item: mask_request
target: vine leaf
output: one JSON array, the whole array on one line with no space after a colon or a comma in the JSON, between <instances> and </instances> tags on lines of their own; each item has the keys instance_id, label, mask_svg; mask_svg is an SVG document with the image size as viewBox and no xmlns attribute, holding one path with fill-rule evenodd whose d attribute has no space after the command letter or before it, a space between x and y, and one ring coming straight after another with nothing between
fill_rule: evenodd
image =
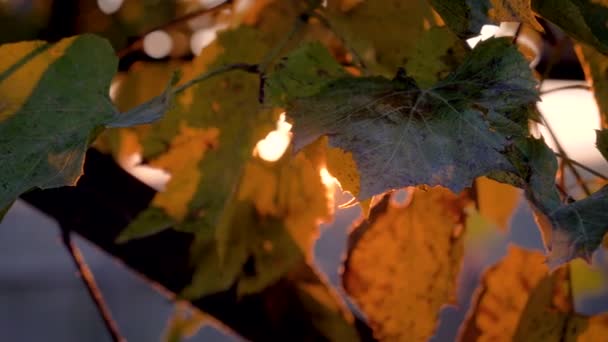
<instances>
[{"instance_id":1,"label":"vine leaf","mask_svg":"<svg viewBox=\"0 0 608 342\"><path fill-rule=\"evenodd\" d=\"M312 260L312 245L317 234L318 223L329 218L331 213L327 195L327 190L321 181L319 172L321 164L315 165L301 153L293 157L286 155L274 164L258 159L251 160L246 166L237 192L229 204L213 235L201 236L192 250L192 257L198 266L190 286L183 294L189 297L195 298L225 289L235 283L237 294L242 295L256 293L279 280L300 263ZM218 274L224 274L226 282L213 285ZM210 268L209 262L213 262L217 273Z\"/></svg>"},{"instance_id":2,"label":"vine leaf","mask_svg":"<svg viewBox=\"0 0 608 342\"><path fill-rule=\"evenodd\" d=\"M479 214L492 223L502 231L508 231L511 219L522 197L520 190L510 185L497 182L486 177L481 177L476 179L475 183L476 195L476 200Z\"/></svg>"},{"instance_id":3,"label":"vine leaf","mask_svg":"<svg viewBox=\"0 0 608 342\"><path fill-rule=\"evenodd\" d=\"M432 336L437 325L440 310L443 305L454 303L458 276L464 249L463 228L464 221L463 202L447 189L438 187L427 190L410 188L411 201L403 208L392 203L391 195L385 195L379 203L372 208L369 219L361 221L351 232L347 258L344 267L343 281L346 291L356 302L369 320L375 336L379 341L426 341Z\"/></svg>"},{"instance_id":4,"label":"vine leaf","mask_svg":"<svg viewBox=\"0 0 608 342\"><path fill-rule=\"evenodd\" d=\"M117 59L111 46L105 39L93 35L85 34L64 39L54 44L38 41L24 42L1 45L0 50L3 58L0 62L0 156L3 161L0 172L3 176L0 182L0 207L4 207L22 193L36 187L43 189L75 184L82 173L85 152L89 144L104 127L134 125L157 120L168 108L171 99L164 97L165 101L154 100L143 104L125 113L118 112L109 99L109 86L117 67Z\"/></svg>"},{"instance_id":5,"label":"vine leaf","mask_svg":"<svg viewBox=\"0 0 608 342\"><path fill-rule=\"evenodd\" d=\"M413 51L415 51L419 39L426 29L439 24L430 6L424 1L397 1L385 0L363 1L345 7L342 0L327 0L326 14L334 29L345 41L347 46L352 48L363 60L372 72L388 75L394 73L397 68L404 66ZM408 24L404 25L403 18L408 18Z\"/></svg>"},{"instance_id":6,"label":"vine leaf","mask_svg":"<svg viewBox=\"0 0 608 342\"><path fill-rule=\"evenodd\" d=\"M564 266L550 274L541 253L529 251L515 246L509 246L507 257L485 272L468 314L461 328L459 336L460 341L502 340L541 341L592 341L608 330L608 315L598 315L590 317L575 313L573 308L569 266Z\"/></svg>"},{"instance_id":7,"label":"vine leaf","mask_svg":"<svg viewBox=\"0 0 608 342\"><path fill-rule=\"evenodd\" d=\"M548 262L552 265L556 265L570 260L575 257L581 257L590 262L592 254L600 245L604 236L608 230L608 212L604 209L608 207L608 185L602 188L588 197L570 204L561 206L552 212L548 217L553 226L550 245L548 246L550 253Z\"/></svg>"},{"instance_id":8,"label":"vine leaf","mask_svg":"<svg viewBox=\"0 0 608 342\"><path fill-rule=\"evenodd\" d=\"M323 135L328 135L330 145L352 153L361 176L360 200L390 189L419 184L441 185L457 192L470 185L475 177L497 170L513 170L503 152L510 143L509 138L491 126L495 123L502 131L503 121L512 122L501 113L516 112L518 108L536 100L535 82L523 57L505 39L492 39L481 43L455 72L432 88L423 91L409 78L398 77L392 81L381 77L345 78L329 83L318 95L293 101L287 112L294 120L294 145L297 151Z\"/></svg>"},{"instance_id":9,"label":"vine leaf","mask_svg":"<svg viewBox=\"0 0 608 342\"><path fill-rule=\"evenodd\" d=\"M257 141L263 138L273 127L279 114L258 104L259 80L257 76L237 71L216 76L192 87L177 95L172 108L164 117L140 135L140 141L144 159L149 160L148 164L162 168L173 175L164 191L157 193L149 208L140 213L120 237L122 241L151 234L171 226L178 230L192 232L214 231L247 163L252 157L252 152ZM262 33L243 25L238 29L225 31L190 64L182 67L185 82L210 69L233 63L257 63L271 47L262 41Z\"/></svg>"},{"instance_id":10,"label":"vine leaf","mask_svg":"<svg viewBox=\"0 0 608 342\"><path fill-rule=\"evenodd\" d=\"M594 47L603 53L608 53L608 27L606 24L608 20L608 7L605 1L579 0L532 0L532 6L535 11L543 17L559 27L570 36L578 40Z\"/></svg>"},{"instance_id":11,"label":"vine leaf","mask_svg":"<svg viewBox=\"0 0 608 342\"><path fill-rule=\"evenodd\" d=\"M432 5L442 18L456 33L462 37L467 37L475 36L479 34L483 25L488 24L499 24L504 21L515 21L528 24L537 30L543 32L543 29L536 19L531 7L531 0L484 0L480 1L464 0L431 0Z\"/></svg>"}]
</instances>

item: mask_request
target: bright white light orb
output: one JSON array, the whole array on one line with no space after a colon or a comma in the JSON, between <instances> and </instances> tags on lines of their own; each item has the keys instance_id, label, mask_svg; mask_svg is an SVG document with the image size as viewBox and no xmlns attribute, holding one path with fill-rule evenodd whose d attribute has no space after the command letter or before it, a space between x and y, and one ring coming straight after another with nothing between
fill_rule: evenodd
<instances>
[{"instance_id":1,"label":"bright white light orb","mask_svg":"<svg viewBox=\"0 0 608 342\"><path fill-rule=\"evenodd\" d=\"M171 36L165 31L161 30L157 30L150 33L145 36L143 42L143 48L145 53L150 57L158 59L163 58L169 55L171 51L173 46L173 42Z\"/></svg>"},{"instance_id":2,"label":"bright white light orb","mask_svg":"<svg viewBox=\"0 0 608 342\"><path fill-rule=\"evenodd\" d=\"M206 28L198 30L191 36L190 41L190 46L191 50L194 55L199 55L203 49L215 40L217 36L216 29L212 27Z\"/></svg>"},{"instance_id":3,"label":"bright white light orb","mask_svg":"<svg viewBox=\"0 0 608 342\"><path fill-rule=\"evenodd\" d=\"M121 7L123 3L123 0L97 0L97 3L100 10L104 13L109 15L114 13L118 11Z\"/></svg>"},{"instance_id":4,"label":"bright white light orb","mask_svg":"<svg viewBox=\"0 0 608 342\"><path fill-rule=\"evenodd\" d=\"M257 143L253 153L254 155L259 157L264 160L272 162L279 160L286 150L291 140L291 131L292 125L285 121L285 113L282 113L279 118L276 130L272 131L263 139Z\"/></svg>"}]
</instances>

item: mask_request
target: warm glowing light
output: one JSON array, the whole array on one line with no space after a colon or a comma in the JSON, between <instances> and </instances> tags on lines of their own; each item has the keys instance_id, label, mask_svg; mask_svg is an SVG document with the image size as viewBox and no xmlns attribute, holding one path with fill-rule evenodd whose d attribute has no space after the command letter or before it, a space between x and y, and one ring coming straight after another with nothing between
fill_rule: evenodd
<instances>
[{"instance_id":1,"label":"warm glowing light","mask_svg":"<svg viewBox=\"0 0 608 342\"><path fill-rule=\"evenodd\" d=\"M123 3L123 0L97 0L97 4L100 10L104 13L109 15L114 13L118 11L121 7Z\"/></svg>"},{"instance_id":2,"label":"warm glowing light","mask_svg":"<svg viewBox=\"0 0 608 342\"><path fill-rule=\"evenodd\" d=\"M155 31L151 32L144 37L143 44L143 48L146 54L151 57L158 59L163 58L169 55L173 47L173 41L170 35L166 31L160 30Z\"/></svg>"},{"instance_id":3,"label":"warm glowing light","mask_svg":"<svg viewBox=\"0 0 608 342\"><path fill-rule=\"evenodd\" d=\"M336 178L332 175L329 172L325 167L324 167L320 169L320 174L322 182L326 187L331 188L336 187L334 186L339 186L340 184Z\"/></svg>"},{"instance_id":4,"label":"warm glowing light","mask_svg":"<svg viewBox=\"0 0 608 342\"><path fill-rule=\"evenodd\" d=\"M600 119L597 105L591 91L583 89L559 90L542 95L538 107L552 129L559 139L561 144L569 156L588 165L600 164L603 158L595 146L595 129L600 129ZM584 82L557 80L546 80L542 85L541 92L566 86L585 84ZM548 131L544 126L540 126L539 130L547 143L553 150L558 151Z\"/></svg>"},{"instance_id":5,"label":"warm glowing light","mask_svg":"<svg viewBox=\"0 0 608 342\"><path fill-rule=\"evenodd\" d=\"M217 35L217 28L213 27L206 28L200 29L193 33L190 39L190 46L191 50L194 55L199 55L203 49L215 40Z\"/></svg>"},{"instance_id":6,"label":"warm glowing light","mask_svg":"<svg viewBox=\"0 0 608 342\"><path fill-rule=\"evenodd\" d=\"M204 8L212 8L217 6L225 2L227 0L199 0L199 4Z\"/></svg>"},{"instance_id":7,"label":"warm glowing light","mask_svg":"<svg viewBox=\"0 0 608 342\"><path fill-rule=\"evenodd\" d=\"M158 191L163 191L171 176L168 172L158 168L151 167L147 165L141 165L142 157L140 153L135 153L119 161L121 167L147 185Z\"/></svg>"},{"instance_id":8,"label":"warm glowing light","mask_svg":"<svg viewBox=\"0 0 608 342\"><path fill-rule=\"evenodd\" d=\"M472 48L473 48L480 42L489 38L490 38L499 32L500 27L495 25L483 25L482 29L481 27L480 35L470 38L466 41L468 45Z\"/></svg>"},{"instance_id":9,"label":"warm glowing light","mask_svg":"<svg viewBox=\"0 0 608 342\"><path fill-rule=\"evenodd\" d=\"M277 122L277 128L269 133L268 133L266 137L257 143L253 153L254 155L259 157L264 160L273 162L278 160L285 152L291 141L291 131L292 125L285 121L285 113L282 113Z\"/></svg>"}]
</instances>

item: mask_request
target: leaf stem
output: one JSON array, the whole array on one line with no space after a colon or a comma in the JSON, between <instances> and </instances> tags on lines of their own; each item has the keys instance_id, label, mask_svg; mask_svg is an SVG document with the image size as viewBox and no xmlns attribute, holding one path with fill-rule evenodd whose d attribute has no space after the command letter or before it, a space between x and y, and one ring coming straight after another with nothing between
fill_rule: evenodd
<instances>
[{"instance_id":1,"label":"leaf stem","mask_svg":"<svg viewBox=\"0 0 608 342\"><path fill-rule=\"evenodd\" d=\"M227 72L235 70L241 70L250 73L259 74L259 67L257 64L239 63L230 64L224 65L206 72L190 80L183 84L176 87L172 90L173 94L177 94L183 91L197 83L218 75Z\"/></svg>"},{"instance_id":2,"label":"leaf stem","mask_svg":"<svg viewBox=\"0 0 608 342\"><path fill-rule=\"evenodd\" d=\"M113 319L111 314L95 281L94 277L83 256L79 248L72 243L70 230L62 228L62 241L75 266L78 271L80 277L104 322L106 329L110 335L113 342L126 342L126 339L122 337L116 323Z\"/></svg>"},{"instance_id":3,"label":"leaf stem","mask_svg":"<svg viewBox=\"0 0 608 342\"><path fill-rule=\"evenodd\" d=\"M174 27L179 25L184 22L190 20L208 13L216 12L217 11L226 8L232 4L234 0L227 0L222 3L210 8L204 7L186 14L185 15L174 19L166 23L153 28L143 33L134 41L126 47L122 49L117 52L117 57L122 58L131 53L137 51L141 50L143 47L143 41L146 35L157 30L166 30Z\"/></svg>"},{"instance_id":4,"label":"leaf stem","mask_svg":"<svg viewBox=\"0 0 608 342\"><path fill-rule=\"evenodd\" d=\"M261 74L265 74L266 71L274 59L278 58L277 57L285 47L295 36L304 26L306 26L309 15L308 13L303 13L297 17L291 29L288 34L284 36L282 40L277 44L265 55L263 59L259 64L259 70Z\"/></svg>"},{"instance_id":5,"label":"leaf stem","mask_svg":"<svg viewBox=\"0 0 608 342\"><path fill-rule=\"evenodd\" d=\"M602 173L587 166L573 159L568 158L567 156L563 156L563 155L559 153L555 153L556 156L562 159L568 159L568 163L569 162L592 174L604 180L608 180L608 176L603 174Z\"/></svg>"}]
</instances>

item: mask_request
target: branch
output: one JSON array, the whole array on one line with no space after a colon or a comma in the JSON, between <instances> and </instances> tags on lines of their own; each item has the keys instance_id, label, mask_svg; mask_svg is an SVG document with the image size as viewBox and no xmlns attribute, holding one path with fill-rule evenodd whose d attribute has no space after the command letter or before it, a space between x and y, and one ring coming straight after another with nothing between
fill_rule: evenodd
<instances>
[{"instance_id":1,"label":"branch","mask_svg":"<svg viewBox=\"0 0 608 342\"><path fill-rule=\"evenodd\" d=\"M208 79L223 73L235 70L240 70L251 73L259 74L259 68L257 64L237 63L220 66L221 67L216 68L204 73L190 80L183 84L176 87L172 90L173 94L178 94L183 91L197 83Z\"/></svg>"},{"instance_id":2,"label":"branch","mask_svg":"<svg viewBox=\"0 0 608 342\"><path fill-rule=\"evenodd\" d=\"M604 180L608 180L608 176L605 175L600 172L581 163L573 159L571 159L559 153L555 153L556 156L564 160L566 160L566 158L568 162L573 164L590 173Z\"/></svg>"},{"instance_id":3,"label":"branch","mask_svg":"<svg viewBox=\"0 0 608 342\"><path fill-rule=\"evenodd\" d=\"M126 339L123 338L116 323L113 319L109 309L104 300L100 290L97 285L93 275L78 247L73 244L71 239L71 235L68 229L61 228L62 241L74 264L82 281L95 305L105 325L106 329L114 342L126 342Z\"/></svg>"},{"instance_id":4,"label":"branch","mask_svg":"<svg viewBox=\"0 0 608 342\"><path fill-rule=\"evenodd\" d=\"M90 148L85 162L84 173L76 186L34 191L22 195L22 199L56 219L61 226L82 236L98 246L155 284L168 295L173 298L190 283L194 270L191 263L189 252L194 236L191 234L169 230L144 238L117 245L115 240L119 234L139 212L145 209L155 194L154 190L139 181L118 166L111 157ZM197 308L211 315L245 338L254 341L323 341L327 339L319 328L311 323L309 310L297 284L287 279L283 279L256 295L238 296L235 288L191 302ZM362 341L373 341L371 329L358 319L356 323Z\"/></svg>"},{"instance_id":5,"label":"branch","mask_svg":"<svg viewBox=\"0 0 608 342\"><path fill-rule=\"evenodd\" d=\"M592 90L591 89L591 87L585 84L579 84L575 85L571 85L549 89L542 92L541 91L541 95L544 95L549 94L555 92L572 89Z\"/></svg>"},{"instance_id":6,"label":"branch","mask_svg":"<svg viewBox=\"0 0 608 342\"><path fill-rule=\"evenodd\" d=\"M189 13L181 17L172 20L164 24L151 29L143 33L134 41L131 44L117 52L117 57L122 58L131 53L137 51L141 50L143 47L143 40L146 35L157 30L167 30L180 25L184 22L192 19L196 18L205 14L215 12L227 8L233 3L233 0L226 0L226 1L214 7L208 8L203 8Z\"/></svg>"}]
</instances>

